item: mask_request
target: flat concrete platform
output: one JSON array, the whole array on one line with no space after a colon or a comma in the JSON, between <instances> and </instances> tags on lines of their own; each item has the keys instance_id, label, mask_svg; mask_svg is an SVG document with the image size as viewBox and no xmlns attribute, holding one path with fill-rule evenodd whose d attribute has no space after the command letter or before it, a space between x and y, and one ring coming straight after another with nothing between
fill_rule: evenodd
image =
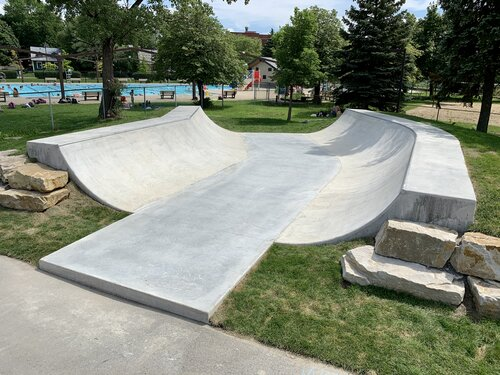
<instances>
[{"instance_id":1,"label":"flat concrete platform","mask_svg":"<svg viewBox=\"0 0 500 375\"><path fill-rule=\"evenodd\" d=\"M229 335L219 330L125 301L100 294L47 275L22 262L0 256L0 375L52 375L125 374L214 375L297 374L347 375L343 371L319 362Z\"/></svg>"},{"instance_id":2,"label":"flat concrete platform","mask_svg":"<svg viewBox=\"0 0 500 375\"><path fill-rule=\"evenodd\" d=\"M222 300L261 257L274 241L295 244L334 242L356 237L375 235L384 221L390 218L427 222L462 231L474 220L475 197L458 141L448 133L427 125L367 111L348 110L331 126L320 132L306 135L294 134L238 134L219 128L198 107L180 107L162 118L28 142L28 154L51 166L69 170L71 177L86 191L102 203L135 213L42 259L39 265L41 269L109 293L207 323Z\"/></svg>"},{"instance_id":3,"label":"flat concrete platform","mask_svg":"<svg viewBox=\"0 0 500 375\"><path fill-rule=\"evenodd\" d=\"M247 136L248 159L191 186L172 198L157 202L141 209L132 215L60 250L40 260L40 268L64 277L116 295L206 323L224 297L259 259L284 229L336 174L340 165L334 156L309 153L314 144L306 139L288 135L263 135Z\"/></svg>"}]
</instances>

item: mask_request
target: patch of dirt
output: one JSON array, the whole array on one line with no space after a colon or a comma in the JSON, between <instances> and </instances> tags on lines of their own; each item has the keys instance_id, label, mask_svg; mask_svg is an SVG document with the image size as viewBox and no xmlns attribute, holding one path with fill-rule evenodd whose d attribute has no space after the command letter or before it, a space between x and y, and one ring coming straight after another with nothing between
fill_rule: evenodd
<instances>
[{"instance_id":1,"label":"patch of dirt","mask_svg":"<svg viewBox=\"0 0 500 375\"><path fill-rule=\"evenodd\" d=\"M481 103L474 103L473 108L463 107L463 103L441 103L441 109L439 112L439 121L450 122L470 123L472 128L477 123L481 106ZM409 115L420 117L432 120L436 120L437 116L437 109L429 105L423 105L405 112ZM489 124L495 126L500 126L500 104L494 103L492 107Z\"/></svg>"}]
</instances>

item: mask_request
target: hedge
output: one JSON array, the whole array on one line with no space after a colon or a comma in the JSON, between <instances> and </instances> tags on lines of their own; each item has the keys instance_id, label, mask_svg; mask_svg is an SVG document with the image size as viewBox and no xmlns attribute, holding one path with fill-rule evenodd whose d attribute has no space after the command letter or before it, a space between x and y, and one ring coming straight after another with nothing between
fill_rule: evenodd
<instances>
[{"instance_id":1,"label":"hedge","mask_svg":"<svg viewBox=\"0 0 500 375\"><path fill-rule=\"evenodd\" d=\"M34 73L35 77L40 79L51 78L59 78L59 72L57 71L35 71ZM71 78L81 78L81 73L78 71L72 71L71 74ZM66 72L63 73L64 79L66 79Z\"/></svg>"},{"instance_id":2,"label":"hedge","mask_svg":"<svg viewBox=\"0 0 500 375\"><path fill-rule=\"evenodd\" d=\"M3 70L5 71L0 71L0 73L4 73L6 79L16 79L17 77L17 71L9 70Z\"/></svg>"}]
</instances>

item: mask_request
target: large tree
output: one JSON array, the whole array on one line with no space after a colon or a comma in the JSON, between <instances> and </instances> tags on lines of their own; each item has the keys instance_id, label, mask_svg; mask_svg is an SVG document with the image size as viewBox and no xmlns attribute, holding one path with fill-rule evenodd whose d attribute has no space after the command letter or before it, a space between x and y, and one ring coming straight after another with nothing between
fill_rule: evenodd
<instances>
[{"instance_id":1,"label":"large tree","mask_svg":"<svg viewBox=\"0 0 500 375\"><path fill-rule=\"evenodd\" d=\"M334 10L328 10L314 6L309 8L314 15L317 23L314 47L320 59L320 69L326 79L333 80L337 76L341 61L341 50L346 44L340 33L342 27L341 22L337 17L337 12ZM314 84L314 103L321 104L321 82L319 81Z\"/></svg>"},{"instance_id":2,"label":"large tree","mask_svg":"<svg viewBox=\"0 0 500 375\"><path fill-rule=\"evenodd\" d=\"M320 70L320 60L314 45L316 37L317 27L317 23L314 12L308 9L302 10L295 8L294 14L291 18L291 23L284 26L274 35L275 49L275 56L278 66L278 70L275 75L276 80L280 86L284 86L289 88L289 107L287 119L290 122L292 114L292 103L294 86L301 86L310 85L316 83L323 75Z\"/></svg>"},{"instance_id":3,"label":"large tree","mask_svg":"<svg viewBox=\"0 0 500 375\"><path fill-rule=\"evenodd\" d=\"M444 36L442 46L446 60L445 65L442 93L446 94L459 91L470 101L474 95L482 94L481 110L477 126L478 131L487 132L491 110L495 82L500 65L500 4L498 0L440 0L440 4L444 11L443 15L448 29Z\"/></svg>"},{"instance_id":4,"label":"large tree","mask_svg":"<svg viewBox=\"0 0 500 375\"><path fill-rule=\"evenodd\" d=\"M3 20L9 24L17 38L21 47L27 49L31 46L40 46L47 45L55 47L57 33L63 26L63 21L59 16L47 3L37 0L7 0L4 6L4 13Z\"/></svg>"},{"instance_id":5,"label":"large tree","mask_svg":"<svg viewBox=\"0 0 500 375\"><path fill-rule=\"evenodd\" d=\"M274 34L274 30L273 27L270 31L270 37L266 43L262 46L261 55L261 56L266 57L274 57L274 43L273 38Z\"/></svg>"},{"instance_id":6,"label":"large tree","mask_svg":"<svg viewBox=\"0 0 500 375\"><path fill-rule=\"evenodd\" d=\"M0 19L0 45L6 45L14 47L19 47L19 42L14 34L13 30L11 29L9 25ZM0 50L0 66L6 66L10 65L15 62L17 63L17 55L15 51L4 50Z\"/></svg>"},{"instance_id":7,"label":"large tree","mask_svg":"<svg viewBox=\"0 0 500 375\"><path fill-rule=\"evenodd\" d=\"M254 60L261 55L262 44L260 40L256 38L250 38L246 36L235 34L229 34L232 42L236 50L243 60L248 63Z\"/></svg>"},{"instance_id":8,"label":"large tree","mask_svg":"<svg viewBox=\"0 0 500 375\"><path fill-rule=\"evenodd\" d=\"M126 44L139 45L138 36L146 30L154 30L153 16L164 8L161 0L151 0L147 1L139 0L132 1L108 0L49 0L50 4L64 9L67 20L73 22L82 40L94 40L99 43L102 60L103 97L99 111L101 118L117 116L118 103L117 98L120 94L120 87L114 79L114 50L116 46Z\"/></svg>"},{"instance_id":9,"label":"large tree","mask_svg":"<svg viewBox=\"0 0 500 375\"><path fill-rule=\"evenodd\" d=\"M442 16L439 12L437 4L433 2L427 9L426 16L417 22L417 29L414 38L415 43L417 48L421 51L421 55L417 57L416 64L420 71L423 77L429 81L429 93L430 97L434 97L434 90L437 83L441 80L440 73L442 66L443 59L440 53L439 44L445 32L445 23Z\"/></svg>"},{"instance_id":10,"label":"large tree","mask_svg":"<svg viewBox=\"0 0 500 375\"><path fill-rule=\"evenodd\" d=\"M164 26L163 35L160 41L156 61L157 71L166 74L172 73L176 78L196 83L199 92L201 105L204 103L204 94L203 85L208 84L221 84L241 81L246 71L246 65L237 52L232 41L232 37L223 27L215 17L211 6L199 0L187 0L179 3L176 10L169 12Z\"/></svg>"},{"instance_id":11,"label":"large tree","mask_svg":"<svg viewBox=\"0 0 500 375\"><path fill-rule=\"evenodd\" d=\"M346 13L344 21L347 26L346 38L348 43L344 50L345 59L341 68L340 86L338 103L343 104L350 103L353 107L366 108L370 106L383 110L396 110L401 84L402 64L406 54L406 47L409 35L404 22L404 13L400 12L404 0L357 0L357 7L352 6Z\"/></svg>"}]
</instances>

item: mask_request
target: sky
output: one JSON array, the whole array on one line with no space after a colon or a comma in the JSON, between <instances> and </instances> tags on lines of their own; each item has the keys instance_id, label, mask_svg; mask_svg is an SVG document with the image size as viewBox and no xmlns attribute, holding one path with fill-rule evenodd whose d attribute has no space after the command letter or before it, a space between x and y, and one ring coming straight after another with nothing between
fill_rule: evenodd
<instances>
[{"instance_id":1,"label":"sky","mask_svg":"<svg viewBox=\"0 0 500 375\"><path fill-rule=\"evenodd\" d=\"M249 5L244 5L244 0L239 0L235 3L228 5L224 0L211 0L211 4L217 17L226 28L232 31L243 31L246 26L251 30L263 33L268 33L272 27L275 30L287 23L295 7L304 8L314 5L327 9L336 9L340 19L345 15L345 11L355 2L352 0L250 0ZM407 0L403 8L413 13L419 18L425 16L427 6L432 2L429 0ZM0 13L3 13L3 6L6 0L0 0Z\"/></svg>"}]
</instances>

